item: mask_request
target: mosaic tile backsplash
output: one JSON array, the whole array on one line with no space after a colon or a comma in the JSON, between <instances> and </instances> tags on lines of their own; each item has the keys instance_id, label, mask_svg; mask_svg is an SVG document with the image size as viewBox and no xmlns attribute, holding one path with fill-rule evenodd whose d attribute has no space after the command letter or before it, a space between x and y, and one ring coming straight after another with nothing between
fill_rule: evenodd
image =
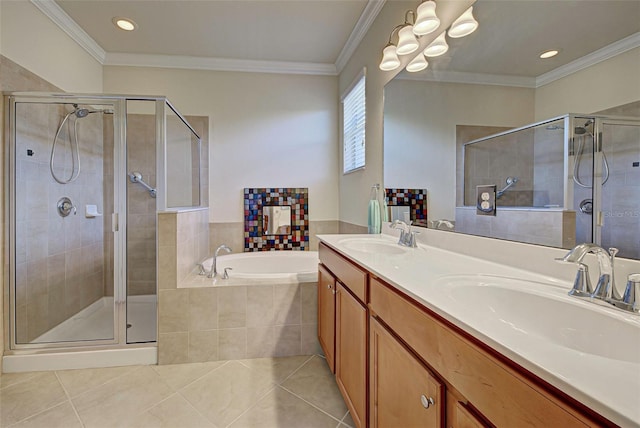
<instances>
[{"instance_id":1,"label":"mosaic tile backsplash","mask_svg":"<svg viewBox=\"0 0 640 428\"><path fill-rule=\"evenodd\" d=\"M411 218L413 222L413 225L427 227L427 189L407 189L385 188L385 194L388 206L410 206Z\"/></svg>"},{"instance_id":2,"label":"mosaic tile backsplash","mask_svg":"<svg viewBox=\"0 0 640 428\"><path fill-rule=\"evenodd\" d=\"M308 250L309 246L308 188L244 188L244 215L245 219L244 238L244 252L279 250ZM291 206L291 235L267 235L264 228L262 208L266 206Z\"/></svg>"}]
</instances>

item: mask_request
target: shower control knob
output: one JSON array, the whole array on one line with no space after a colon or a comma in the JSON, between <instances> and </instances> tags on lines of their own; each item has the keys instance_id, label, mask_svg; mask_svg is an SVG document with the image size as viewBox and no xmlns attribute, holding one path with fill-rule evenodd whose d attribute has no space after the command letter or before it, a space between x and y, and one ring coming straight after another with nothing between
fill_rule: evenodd
<instances>
[{"instance_id":1,"label":"shower control knob","mask_svg":"<svg viewBox=\"0 0 640 428\"><path fill-rule=\"evenodd\" d=\"M76 215L77 211L71 200L67 197L62 197L57 203L57 208L58 212L61 217L66 217L73 212L74 215Z\"/></svg>"}]
</instances>

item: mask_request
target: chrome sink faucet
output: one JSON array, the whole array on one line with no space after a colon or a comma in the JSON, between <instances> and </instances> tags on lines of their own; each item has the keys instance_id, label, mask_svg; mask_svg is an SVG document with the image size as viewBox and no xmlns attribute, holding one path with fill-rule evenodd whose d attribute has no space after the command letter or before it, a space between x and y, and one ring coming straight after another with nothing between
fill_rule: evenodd
<instances>
[{"instance_id":1,"label":"chrome sink faucet","mask_svg":"<svg viewBox=\"0 0 640 428\"><path fill-rule=\"evenodd\" d=\"M639 303L636 289L640 284L640 277L638 274L630 275L624 295L620 295L616 287L614 272L614 266L615 256L620 251L616 248L609 248L608 252L600 246L590 243L584 243L576 246L563 257L555 260L563 262L574 263L578 265L578 270L572 289L568 294L577 297L585 297L591 299L597 299L608 303L625 310L634 312L638 312L638 307ZM595 254L597 258L599 267L599 278L595 290L591 285L588 268L583 262L584 257L590 253Z\"/></svg>"},{"instance_id":2,"label":"chrome sink faucet","mask_svg":"<svg viewBox=\"0 0 640 428\"><path fill-rule=\"evenodd\" d=\"M404 246L413 248L417 248L416 236L419 232L412 231L410 221L408 224L401 220L397 219L392 222L390 226L391 229L400 229L400 234L398 244Z\"/></svg>"},{"instance_id":3,"label":"chrome sink faucet","mask_svg":"<svg viewBox=\"0 0 640 428\"><path fill-rule=\"evenodd\" d=\"M217 268L216 263L218 255L221 250L225 250L227 253L231 253L232 249L226 245L224 244L218 247L215 251L213 257L211 270L209 272L207 276L209 278L215 278L217 275Z\"/></svg>"}]
</instances>

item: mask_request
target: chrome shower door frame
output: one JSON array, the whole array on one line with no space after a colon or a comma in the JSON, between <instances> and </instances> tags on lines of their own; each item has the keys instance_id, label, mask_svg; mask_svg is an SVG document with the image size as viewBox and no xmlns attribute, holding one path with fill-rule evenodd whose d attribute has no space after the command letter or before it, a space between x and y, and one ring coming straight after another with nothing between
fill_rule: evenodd
<instances>
[{"instance_id":1,"label":"chrome shower door frame","mask_svg":"<svg viewBox=\"0 0 640 428\"><path fill-rule=\"evenodd\" d=\"M56 350L85 348L94 349L122 344L126 344L126 171L126 116L125 99L121 97L90 95L85 96L61 94L29 93L10 93L5 95L5 129L7 145L5 151L5 214L6 218L5 241L5 278L5 319L5 338L10 347L4 354L22 353L26 351L34 354ZM114 177L114 212L112 216L114 247L114 289L113 338L103 339L32 343L17 343L16 332L17 317L16 308L16 146L16 103L63 104L112 104L114 109L113 123Z\"/></svg>"}]
</instances>

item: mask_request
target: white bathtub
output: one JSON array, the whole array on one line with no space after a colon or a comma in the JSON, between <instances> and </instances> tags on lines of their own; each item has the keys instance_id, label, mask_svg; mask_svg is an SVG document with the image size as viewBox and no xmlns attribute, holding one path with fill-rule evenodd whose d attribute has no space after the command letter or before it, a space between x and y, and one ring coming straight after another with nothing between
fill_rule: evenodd
<instances>
[{"instance_id":1,"label":"white bathtub","mask_svg":"<svg viewBox=\"0 0 640 428\"><path fill-rule=\"evenodd\" d=\"M274 281L299 282L317 282L318 262L318 252L314 251L262 251L260 252L250 252L220 255L217 259L217 267L218 277L215 282L219 285L226 285L225 281L230 285L238 284L242 280ZM210 270L213 261L210 257L202 263L206 270ZM229 281L221 279L225 268L232 268L228 271Z\"/></svg>"}]
</instances>

